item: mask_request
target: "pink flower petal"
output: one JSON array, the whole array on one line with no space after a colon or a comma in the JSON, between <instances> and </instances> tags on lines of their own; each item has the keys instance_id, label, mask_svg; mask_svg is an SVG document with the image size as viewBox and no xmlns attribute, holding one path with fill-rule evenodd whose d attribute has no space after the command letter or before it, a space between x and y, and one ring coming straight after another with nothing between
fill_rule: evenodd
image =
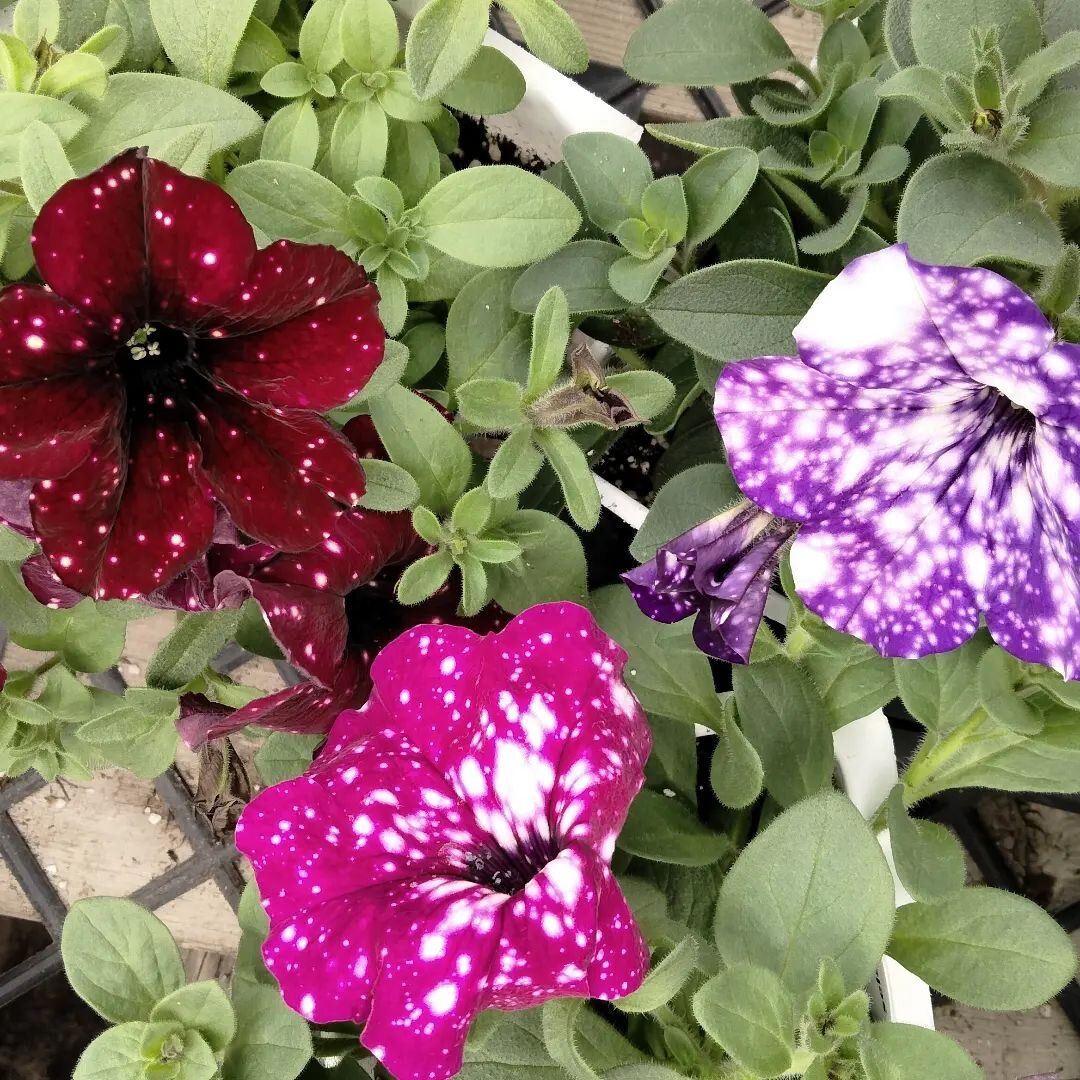
<instances>
[{"instance_id":1,"label":"pink flower petal","mask_svg":"<svg viewBox=\"0 0 1080 1080\"><path fill-rule=\"evenodd\" d=\"M286 551L303 551L331 535L342 509L353 505L364 492L363 470L349 443L326 422L313 414L296 413L277 415L248 403L226 390L207 391L199 419L204 471L215 493L240 529L251 536Z\"/></svg>"}]
</instances>

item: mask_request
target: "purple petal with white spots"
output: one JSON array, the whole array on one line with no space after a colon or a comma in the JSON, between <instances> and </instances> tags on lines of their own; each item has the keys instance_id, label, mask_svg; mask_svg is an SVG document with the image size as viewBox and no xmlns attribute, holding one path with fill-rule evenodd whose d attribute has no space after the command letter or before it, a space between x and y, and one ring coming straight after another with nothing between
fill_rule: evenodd
<instances>
[{"instance_id":1,"label":"purple petal with white spots","mask_svg":"<svg viewBox=\"0 0 1080 1080\"><path fill-rule=\"evenodd\" d=\"M383 649L372 666L374 689L363 710L341 715L319 757L305 776L270 789L253 800L237 829L237 845L251 858L272 927L264 954L290 1005L316 1022L351 1019L366 1024L361 1040L399 1080L443 1080L458 1072L466 1032L476 1012L485 1007L524 1008L558 995L620 996L638 987L648 966L648 952L608 868L616 835L641 784L650 741L643 713L620 677L625 655L580 607L553 603L522 613L499 633L483 637L459 626L433 625L414 628Z\"/></svg>"},{"instance_id":2,"label":"purple petal with white spots","mask_svg":"<svg viewBox=\"0 0 1080 1080\"><path fill-rule=\"evenodd\" d=\"M955 648L977 629L981 615L999 644L1026 660L1051 665L1070 678L1080 673L1080 583L1075 552L1080 539L1080 401L1077 396L1080 348L1052 342L1052 330L1029 298L1004 278L982 269L926 267L895 248L859 259L829 285L796 332L802 359L761 359L730 365L718 379L715 408L733 472L743 492L765 509L804 524L792 550L792 570L799 595L832 626L854 634L888 655L913 657Z\"/></svg>"}]
</instances>

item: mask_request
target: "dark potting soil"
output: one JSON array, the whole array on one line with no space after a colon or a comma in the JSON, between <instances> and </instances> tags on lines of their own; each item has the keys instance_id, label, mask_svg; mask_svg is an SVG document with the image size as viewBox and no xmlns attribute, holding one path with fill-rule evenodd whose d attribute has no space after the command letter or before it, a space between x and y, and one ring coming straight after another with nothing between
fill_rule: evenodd
<instances>
[{"instance_id":1,"label":"dark potting soil","mask_svg":"<svg viewBox=\"0 0 1080 1080\"><path fill-rule=\"evenodd\" d=\"M465 114L455 113L460 126L459 148L449 156L458 169L476 165L495 164L505 164L516 165L535 174L541 174L550 163L544 161L531 151L521 149L511 140L497 133L489 132L482 120Z\"/></svg>"},{"instance_id":2,"label":"dark potting soil","mask_svg":"<svg viewBox=\"0 0 1080 1080\"><path fill-rule=\"evenodd\" d=\"M78 998L63 976L55 976L16 1000L0 1012L0 1076L5 1080L69 1080L82 1051L107 1025ZM7 971L49 944L49 935L41 925L23 920L0 918L0 971Z\"/></svg>"}]
</instances>

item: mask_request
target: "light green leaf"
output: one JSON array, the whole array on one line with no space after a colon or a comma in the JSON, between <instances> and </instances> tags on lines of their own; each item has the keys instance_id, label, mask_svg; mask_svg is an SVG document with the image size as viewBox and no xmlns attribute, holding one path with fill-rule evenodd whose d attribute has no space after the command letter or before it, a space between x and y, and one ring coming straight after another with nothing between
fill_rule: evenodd
<instances>
[{"instance_id":1,"label":"light green leaf","mask_svg":"<svg viewBox=\"0 0 1080 1080\"><path fill-rule=\"evenodd\" d=\"M1062 243L1057 227L1040 204L1030 195L1024 182L1010 167L977 154L965 153L933 157L918 169L907 185L897 219L898 238L909 245L911 257L934 264L969 265L1003 259L1029 265L1052 265L1060 254Z\"/></svg>"},{"instance_id":2,"label":"light green leaf","mask_svg":"<svg viewBox=\"0 0 1080 1080\"><path fill-rule=\"evenodd\" d=\"M951 101L946 91L944 77L941 72L926 66L916 65L901 69L878 86L878 95L884 99L901 99L915 102L928 116L947 127L955 126L962 118Z\"/></svg>"},{"instance_id":3,"label":"light green leaf","mask_svg":"<svg viewBox=\"0 0 1080 1080\"><path fill-rule=\"evenodd\" d=\"M581 541L569 525L550 514L537 510L521 510L502 526L501 535L518 543L523 547L521 573L517 575L504 566L488 566L493 598L505 610L517 613L537 604L563 600L584 604L586 596L586 563Z\"/></svg>"},{"instance_id":4,"label":"light green leaf","mask_svg":"<svg viewBox=\"0 0 1080 1080\"><path fill-rule=\"evenodd\" d=\"M32 124L41 123L51 129L63 144L67 144L86 123L85 115L69 104L49 97L25 93L4 92L2 96L3 108L0 108L0 180L9 180L17 178L20 172L20 141L22 133Z\"/></svg>"},{"instance_id":5,"label":"light green leaf","mask_svg":"<svg viewBox=\"0 0 1080 1080\"><path fill-rule=\"evenodd\" d=\"M639 418L643 420L651 419L664 411L673 399L675 390L670 380L658 372L634 370L607 376L606 380L608 388L622 395Z\"/></svg>"},{"instance_id":6,"label":"light green leaf","mask_svg":"<svg viewBox=\"0 0 1080 1080\"><path fill-rule=\"evenodd\" d=\"M221 1069L222 1080L295 1080L311 1059L313 1048L306 1020L285 1006L277 986L268 986L246 981L234 987L232 1001L237 1020L237 1034L226 1050Z\"/></svg>"},{"instance_id":7,"label":"light green leaf","mask_svg":"<svg viewBox=\"0 0 1080 1080\"><path fill-rule=\"evenodd\" d=\"M179 624L160 644L147 665L146 680L148 687L159 689L178 689L200 675L233 636L239 617L239 612L233 609L213 612L198 612L183 615Z\"/></svg>"},{"instance_id":8,"label":"light green leaf","mask_svg":"<svg viewBox=\"0 0 1080 1080\"><path fill-rule=\"evenodd\" d=\"M308 70L303 64L289 60L279 63L264 73L260 80L260 86L263 91L274 96L289 99L309 95L312 90L312 80Z\"/></svg>"},{"instance_id":9,"label":"light green leaf","mask_svg":"<svg viewBox=\"0 0 1080 1080\"><path fill-rule=\"evenodd\" d=\"M798 1001L816 985L821 957L831 957L839 967L847 987L858 988L868 983L883 954L894 918L894 887L890 870L871 830L845 795L829 792L810 797L780 815L744 849L722 884L715 911L715 939L725 965L751 963L777 973Z\"/></svg>"},{"instance_id":10,"label":"light green leaf","mask_svg":"<svg viewBox=\"0 0 1080 1080\"><path fill-rule=\"evenodd\" d=\"M484 431L504 431L512 429L524 422L521 388L517 383L502 379L477 379L464 384L458 388L456 393L459 414L471 424Z\"/></svg>"},{"instance_id":11,"label":"light green leaf","mask_svg":"<svg viewBox=\"0 0 1080 1080\"><path fill-rule=\"evenodd\" d=\"M993 721L1019 734L1028 735L1037 734L1042 730L1043 722L1041 715L1017 694L1017 688L1022 679L1021 664L1001 648L990 648L983 654L978 667L979 698L983 708Z\"/></svg>"},{"instance_id":12,"label":"light green leaf","mask_svg":"<svg viewBox=\"0 0 1080 1080\"><path fill-rule=\"evenodd\" d=\"M431 0L425 4L411 24L406 42L406 68L418 97L425 99L436 98L464 72L480 49L486 32L490 0Z\"/></svg>"},{"instance_id":13,"label":"light green leaf","mask_svg":"<svg viewBox=\"0 0 1080 1080\"><path fill-rule=\"evenodd\" d=\"M454 566L453 556L448 549L443 548L414 562L408 566L399 579L396 588L396 596L399 603L407 606L421 603L429 598L444 585Z\"/></svg>"},{"instance_id":14,"label":"light green leaf","mask_svg":"<svg viewBox=\"0 0 1080 1080\"><path fill-rule=\"evenodd\" d=\"M524 77L513 62L497 49L489 46L483 46L464 72L441 93L440 100L449 107L477 116L507 113L516 108L524 96L526 87Z\"/></svg>"},{"instance_id":15,"label":"light green leaf","mask_svg":"<svg viewBox=\"0 0 1080 1080\"><path fill-rule=\"evenodd\" d=\"M225 91L175 76L145 72L124 72L111 75L106 93L87 107L89 124L68 146L69 156L77 172L89 171L131 146L147 146L150 157L155 157L178 138L194 129L209 128L214 152L227 148L259 132L263 122L253 109ZM63 142L66 135L58 131Z\"/></svg>"},{"instance_id":16,"label":"light green leaf","mask_svg":"<svg viewBox=\"0 0 1080 1080\"><path fill-rule=\"evenodd\" d=\"M130 1022L108 1029L92 1041L80 1057L71 1080L143 1080L146 1061L142 1053L142 1041L147 1027L145 1023Z\"/></svg>"},{"instance_id":17,"label":"light green leaf","mask_svg":"<svg viewBox=\"0 0 1080 1080\"><path fill-rule=\"evenodd\" d=\"M751 805L760 797L764 780L764 772L760 757L737 723L733 698L728 697L724 713L725 721L718 734L718 742L712 757L710 771L710 784L716 797L724 805L738 810Z\"/></svg>"},{"instance_id":18,"label":"light green leaf","mask_svg":"<svg viewBox=\"0 0 1080 1080\"><path fill-rule=\"evenodd\" d=\"M290 57L277 35L266 23L254 16L250 21L238 48L234 62L234 68L237 73L249 73L261 76L277 64L288 62ZM256 13L259 6L257 2Z\"/></svg>"},{"instance_id":19,"label":"light green leaf","mask_svg":"<svg viewBox=\"0 0 1080 1080\"><path fill-rule=\"evenodd\" d=\"M498 0L499 4L509 12L518 24L529 50L546 63L564 72L577 73L585 71L589 61L588 50L584 37L571 16L554 0Z\"/></svg>"},{"instance_id":20,"label":"light green leaf","mask_svg":"<svg viewBox=\"0 0 1080 1080\"><path fill-rule=\"evenodd\" d=\"M448 513L467 486L472 469L472 455L466 442L429 401L398 385L371 402L370 411L378 433L392 461L407 470L419 484L421 503L439 514Z\"/></svg>"},{"instance_id":21,"label":"light green leaf","mask_svg":"<svg viewBox=\"0 0 1080 1080\"><path fill-rule=\"evenodd\" d=\"M160 57L162 47L152 20L149 4L144 0L107 0L102 25L119 25L125 33L128 43L124 58L128 64L140 67L149 67ZM65 9L67 4L71 0L65 0Z\"/></svg>"},{"instance_id":22,"label":"light green leaf","mask_svg":"<svg viewBox=\"0 0 1080 1080\"><path fill-rule=\"evenodd\" d=\"M585 453L567 432L557 429L541 429L534 433L535 441L557 474L568 512L579 527L588 530L594 528L598 522L601 506L599 492Z\"/></svg>"},{"instance_id":23,"label":"light green leaf","mask_svg":"<svg viewBox=\"0 0 1080 1080\"><path fill-rule=\"evenodd\" d=\"M217 87L224 87L227 83L238 47L254 8L254 0L150 0L150 8L156 30L168 56L181 76Z\"/></svg>"},{"instance_id":24,"label":"light green leaf","mask_svg":"<svg viewBox=\"0 0 1080 1080\"><path fill-rule=\"evenodd\" d=\"M218 982L208 980L181 987L159 1001L150 1014L150 1022L177 1022L186 1029L198 1032L212 1051L221 1053L236 1033L236 1023L232 1006Z\"/></svg>"},{"instance_id":25,"label":"light green leaf","mask_svg":"<svg viewBox=\"0 0 1080 1080\"><path fill-rule=\"evenodd\" d=\"M945 1034L912 1025L893 1023L873 1023L860 1039L860 1058L866 1073L866 1080L984 1080L983 1072L961 1047Z\"/></svg>"},{"instance_id":26,"label":"light green leaf","mask_svg":"<svg viewBox=\"0 0 1080 1080\"><path fill-rule=\"evenodd\" d=\"M985 31L995 27L1000 31L1000 43L1008 67L1012 68L1042 46L1042 28L1034 0L951 0L947 5L935 0L910 0L910 33L915 52L920 62L942 71L969 75L973 72L975 60L971 42L971 31L976 29Z\"/></svg>"},{"instance_id":27,"label":"light green leaf","mask_svg":"<svg viewBox=\"0 0 1080 1080\"><path fill-rule=\"evenodd\" d=\"M371 99L362 103L348 102L335 120L330 143L330 164L334 177L340 186L349 187L361 177L379 177L385 168L389 134L387 115L377 100Z\"/></svg>"},{"instance_id":28,"label":"light green leaf","mask_svg":"<svg viewBox=\"0 0 1080 1080\"><path fill-rule=\"evenodd\" d=\"M609 270L624 254L623 249L613 244L598 240L580 240L571 242L553 255L527 268L518 278L511 297L513 307L520 312L533 313L545 292L557 285L565 294L571 314L621 311L627 306L625 300L610 287Z\"/></svg>"},{"instance_id":29,"label":"light green leaf","mask_svg":"<svg viewBox=\"0 0 1080 1080\"><path fill-rule=\"evenodd\" d=\"M318 123L309 97L298 97L273 114L264 128L260 153L261 159L284 161L309 170L313 168L316 160L319 142Z\"/></svg>"},{"instance_id":30,"label":"light green leaf","mask_svg":"<svg viewBox=\"0 0 1080 1080\"><path fill-rule=\"evenodd\" d=\"M509 434L497 451L489 467L486 482L493 497L498 499L511 498L521 493L534 480L544 461L543 455L534 445L531 427L522 427Z\"/></svg>"},{"instance_id":31,"label":"light green leaf","mask_svg":"<svg viewBox=\"0 0 1080 1080\"><path fill-rule=\"evenodd\" d=\"M532 328L532 345L526 390L526 396L531 399L537 398L552 386L563 368L570 335L569 309L565 293L557 286L553 286L544 294L536 308Z\"/></svg>"},{"instance_id":32,"label":"light green leaf","mask_svg":"<svg viewBox=\"0 0 1080 1080\"><path fill-rule=\"evenodd\" d=\"M440 154L430 131L424 125L390 121L388 131L389 140L384 175L398 186L407 205L413 206L437 183L441 175Z\"/></svg>"},{"instance_id":33,"label":"light green leaf","mask_svg":"<svg viewBox=\"0 0 1080 1080\"><path fill-rule=\"evenodd\" d=\"M490 270L479 274L464 286L451 305L446 325L446 349L449 365L447 389L454 390L463 383L479 378L508 378L524 382L529 362L530 342L529 321L511 307L511 299L517 277L516 272Z\"/></svg>"},{"instance_id":34,"label":"light green leaf","mask_svg":"<svg viewBox=\"0 0 1080 1080\"><path fill-rule=\"evenodd\" d=\"M630 1013L649 1013L668 1003L684 986L697 967L698 944L691 935L681 941L656 964L652 967L639 989L628 995L613 1002L620 1011Z\"/></svg>"},{"instance_id":35,"label":"light green leaf","mask_svg":"<svg viewBox=\"0 0 1080 1080\"><path fill-rule=\"evenodd\" d=\"M1080 65L1080 20L1077 29L1068 31L1039 51L1026 58L1011 75L1012 80L1023 88L1016 103L1019 109L1029 105L1041 95L1050 79Z\"/></svg>"},{"instance_id":36,"label":"light green leaf","mask_svg":"<svg viewBox=\"0 0 1080 1080\"><path fill-rule=\"evenodd\" d=\"M713 152L704 156L685 173L683 181L689 213L688 248L695 248L712 238L737 210L750 191L758 174L758 156L751 151L741 147Z\"/></svg>"},{"instance_id":37,"label":"light green leaf","mask_svg":"<svg viewBox=\"0 0 1080 1080\"><path fill-rule=\"evenodd\" d=\"M648 312L666 334L712 359L722 361L769 355L794 355L796 347L791 333L829 280L825 275L779 263L760 260L738 260L691 273L661 291L648 306ZM754 311L754 318L746 319L747 311Z\"/></svg>"},{"instance_id":38,"label":"light green leaf","mask_svg":"<svg viewBox=\"0 0 1080 1080\"><path fill-rule=\"evenodd\" d=\"M213 149L213 131L208 125L193 127L180 134L161 150L160 159L193 176L200 177L205 175Z\"/></svg>"},{"instance_id":39,"label":"light green leaf","mask_svg":"<svg viewBox=\"0 0 1080 1080\"><path fill-rule=\"evenodd\" d=\"M62 145L54 129L39 121L35 121L24 130L19 145L21 182L24 194L33 209L38 213L44 204L62 185L76 175L68 161Z\"/></svg>"},{"instance_id":40,"label":"light green leaf","mask_svg":"<svg viewBox=\"0 0 1080 1080\"><path fill-rule=\"evenodd\" d=\"M305 735L274 731L269 734L254 756L254 762L260 777L268 787L300 776L310 766L314 751L324 739L323 735Z\"/></svg>"},{"instance_id":41,"label":"light green leaf","mask_svg":"<svg viewBox=\"0 0 1080 1080\"><path fill-rule=\"evenodd\" d=\"M570 240L580 225L580 215L570 200L551 184L516 167L496 165L468 169L445 176L418 204L420 223L427 228L427 241L442 252L474 265L489 267L514 267L544 259Z\"/></svg>"},{"instance_id":42,"label":"light green leaf","mask_svg":"<svg viewBox=\"0 0 1080 1080\"><path fill-rule=\"evenodd\" d=\"M665 625L647 618L638 608L628 590L621 586L612 586L594 591L590 596L590 607L602 629L628 651L629 659L624 675L630 688L650 715L666 717L684 724L704 723L716 728L723 722L714 688L711 668L708 659L695 647L689 622Z\"/></svg>"},{"instance_id":43,"label":"light green leaf","mask_svg":"<svg viewBox=\"0 0 1080 1080\"><path fill-rule=\"evenodd\" d=\"M232 170L226 181L225 188L239 205L250 222L272 239L288 239L303 243L341 244L348 233L347 210L348 198L332 181L308 169L283 161L256 161Z\"/></svg>"},{"instance_id":44,"label":"light green leaf","mask_svg":"<svg viewBox=\"0 0 1080 1080\"><path fill-rule=\"evenodd\" d=\"M400 45L396 14L389 0L346 0L341 18L341 40L345 60L354 71L364 73L385 72L394 64Z\"/></svg>"},{"instance_id":45,"label":"light green leaf","mask_svg":"<svg viewBox=\"0 0 1080 1080\"><path fill-rule=\"evenodd\" d=\"M391 462L371 459L363 462L366 485L364 494L358 505L363 508L387 512L401 511L412 508L419 501L420 493L419 486L407 471Z\"/></svg>"},{"instance_id":46,"label":"light green leaf","mask_svg":"<svg viewBox=\"0 0 1080 1080\"><path fill-rule=\"evenodd\" d=\"M0 606L4 613L4 622L9 630L31 634L43 633L48 629L49 609L37 602L25 585L18 563L5 561L0 563Z\"/></svg>"},{"instance_id":47,"label":"light green leaf","mask_svg":"<svg viewBox=\"0 0 1080 1080\"><path fill-rule=\"evenodd\" d=\"M799 249L806 254L819 256L833 253L844 247L851 239L862 220L870 200L869 187L859 186L852 193L842 214L835 224L805 237L799 241Z\"/></svg>"},{"instance_id":48,"label":"light green leaf","mask_svg":"<svg viewBox=\"0 0 1080 1080\"><path fill-rule=\"evenodd\" d=\"M54 42L58 36L61 15L59 0L20 0L16 5L13 18L15 34L32 50L43 42Z\"/></svg>"},{"instance_id":49,"label":"light green leaf","mask_svg":"<svg viewBox=\"0 0 1080 1080\"><path fill-rule=\"evenodd\" d=\"M438 102L422 101L416 97L406 73L400 70L395 70L388 73L388 85L378 92L378 101L389 116L404 121L426 123L438 120L443 108Z\"/></svg>"},{"instance_id":50,"label":"light green leaf","mask_svg":"<svg viewBox=\"0 0 1080 1080\"><path fill-rule=\"evenodd\" d=\"M0 86L3 90L24 92L30 91L37 77L38 65L32 53L20 39L12 34L0 33Z\"/></svg>"},{"instance_id":51,"label":"light green leaf","mask_svg":"<svg viewBox=\"0 0 1080 1080\"><path fill-rule=\"evenodd\" d=\"M65 920L61 940L61 949L66 975L79 996L104 1017L115 1023L147 1019L157 1002L184 984L184 971L179 951L165 925L153 915L128 899L92 898L75 903Z\"/></svg>"},{"instance_id":52,"label":"light green leaf","mask_svg":"<svg viewBox=\"0 0 1080 1080\"><path fill-rule=\"evenodd\" d=\"M730 85L759 78L786 66L793 58L790 48L768 17L747 0L672 0L652 15L635 31L628 44L623 63L628 74L642 82L686 86Z\"/></svg>"},{"instance_id":53,"label":"light green leaf","mask_svg":"<svg viewBox=\"0 0 1080 1080\"><path fill-rule=\"evenodd\" d=\"M774 971L748 964L738 964L711 979L697 991L692 1002L694 1015L708 1035L744 1068L759 1077L777 1077L790 1071L795 1043L795 1006L791 995Z\"/></svg>"},{"instance_id":54,"label":"light green leaf","mask_svg":"<svg viewBox=\"0 0 1080 1080\"><path fill-rule=\"evenodd\" d=\"M1006 1010L1034 1008L1056 995L1075 973L1078 958L1068 936L1046 912L1024 897L996 889L982 887L961 889L933 904L913 903L899 909L887 952L935 989L961 1003L989 1009Z\"/></svg>"},{"instance_id":55,"label":"light green leaf","mask_svg":"<svg viewBox=\"0 0 1080 1080\"><path fill-rule=\"evenodd\" d=\"M61 98L74 93L82 93L94 98L100 98L106 90L108 79L108 71L104 63L97 57L88 53L76 52L59 57L42 75L37 86L37 93Z\"/></svg>"},{"instance_id":56,"label":"light green leaf","mask_svg":"<svg viewBox=\"0 0 1080 1080\"><path fill-rule=\"evenodd\" d=\"M830 786L833 769L832 734L828 716L820 695L807 675L786 657L778 656L759 663L734 668L732 674L736 702L744 733L757 751L763 765L766 788L782 806L789 806Z\"/></svg>"},{"instance_id":57,"label":"light green leaf","mask_svg":"<svg viewBox=\"0 0 1080 1080\"><path fill-rule=\"evenodd\" d=\"M909 816L904 799L904 787L901 783L894 788L888 803L888 819L892 854L897 873L904 886L916 900L932 903L947 897L964 886L967 877L964 851L960 844L946 828L933 822L916 821Z\"/></svg>"},{"instance_id":58,"label":"light green leaf","mask_svg":"<svg viewBox=\"0 0 1080 1080\"><path fill-rule=\"evenodd\" d=\"M1066 89L1049 95L1034 104L1029 113L1030 125L1023 141L1012 151L1011 158L1021 166L1047 182L1067 188L1080 186L1076 168L1077 156L1080 152L1080 120L1077 115L1080 104L1080 89Z\"/></svg>"},{"instance_id":59,"label":"light green leaf","mask_svg":"<svg viewBox=\"0 0 1080 1080\"><path fill-rule=\"evenodd\" d=\"M609 283L614 291L632 304L644 304L652 293L656 283L670 264L676 252L675 247L668 247L649 259L644 261L633 255L627 255L613 263L609 271Z\"/></svg>"},{"instance_id":60,"label":"light green leaf","mask_svg":"<svg viewBox=\"0 0 1080 1080\"><path fill-rule=\"evenodd\" d=\"M564 161L580 193L590 219L605 232L614 234L623 220L640 217L642 196L653 179L652 168L646 155L636 144L625 138L607 132L587 132L568 136L562 146Z\"/></svg>"},{"instance_id":61,"label":"light green leaf","mask_svg":"<svg viewBox=\"0 0 1080 1080\"><path fill-rule=\"evenodd\" d=\"M302 62L311 72L328 73L340 63L344 57L341 27L345 0L315 0L304 18L299 35L299 51Z\"/></svg>"},{"instance_id":62,"label":"light green leaf","mask_svg":"<svg viewBox=\"0 0 1080 1080\"><path fill-rule=\"evenodd\" d=\"M678 798L666 796L650 789L643 789L634 800L617 842L619 847L630 854L655 862L690 867L709 866L731 852L731 842L725 834L715 832L699 820L695 812Z\"/></svg>"},{"instance_id":63,"label":"light green leaf","mask_svg":"<svg viewBox=\"0 0 1080 1080\"><path fill-rule=\"evenodd\" d=\"M930 655L918 660L894 660L894 672L899 694L904 704L914 717L927 728L940 734L950 731L967 720L979 704L977 672L979 660L990 644L987 634L978 634L962 646L949 652Z\"/></svg>"}]
</instances>

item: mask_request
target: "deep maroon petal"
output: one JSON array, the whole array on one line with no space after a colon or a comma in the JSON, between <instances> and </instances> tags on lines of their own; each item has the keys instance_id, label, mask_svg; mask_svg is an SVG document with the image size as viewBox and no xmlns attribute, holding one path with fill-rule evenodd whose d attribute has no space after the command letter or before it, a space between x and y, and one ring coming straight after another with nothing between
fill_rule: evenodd
<instances>
[{"instance_id":1,"label":"deep maroon petal","mask_svg":"<svg viewBox=\"0 0 1080 1080\"><path fill-rule=\"evenodd\" d=\"M199 354L216 378L252 400L266 405L324 411L346 402L362 388L382 360L385 335L378 317L378 295L361 268L333 248L305 247L283 241L257 253L251 280L240 289L241 301L233 309L256 309L237 323L229 323L200 344Z\"/></svg>"},{"instance_id":2,"label":"deep maroon petal","mask_svg":"<svg viewBox=\"0 0 1080 1080\"><path fill-rule=\"evenodd\" d=\"M348 630L344 601L341 596L327 591L290 585L282 585L256 580L249 580L250 591L264 613L272 635L290 662L325 686L332 686L343 661Z\"/></svg>"},{"instance_id":3,"label":"deep maroon petal","mask_svg":"<svg viewBox=\"0 0 1080 1080\"><path fill-rule=\"evenodd\" d=\"M73 607L84 599L84 595L63 584L46 557L41 554L32 556L24 562L21 569L23 580L31 594L41 603L54 608L68 608Z\"/></svg>"},{"instance_id":4,"label":"deep maroon petal","mask_svg":"<svg viewBox=\"0 0 1080 1080\"><path fill-rule=\"evenodd\" d=\"M31 239L34 255L42 278L55 293L82 309L119 337L144 315L147 286L147 276L142 173L143 156L131 149L88 176L67 182L46 202L36 220Z\"/></svg>"},{"instance_id":5,"label":"deep maroon petal","mask_svg":"<svg viewBox=\"0 0 1080 1080\"><path fill-rule=\"evenodd\" d=\"M363 469L347 441L319 416L300 414L278 415L248 403L225 390L213 390L206 393L199 418L199 436L203 452L203 468L214 492L242 532L286 551L304 551L330 536L342 510L356 503L364 491Z\"/></svg>"},{"instance_id":6,"label":"deep maroon petal","mask_svg":"<svg viewBox=\"0 0 1080 1080\"><path fill-rule=\"evenodd\" d=\"M55 294L42 288L16 284L0 290L0 386L35 381L62 375L83 375L100 368L110 368L117 340L84 313Z\"/></svg>"},{"instance_id":7,"label":"deep maroon petal","mask_svg":"<svg viewBox=\"0 0 1080 1080\"><path fill-rule=\"evenodd\" d=\"M409 513L384 513L362 510L351 510L342 514L335 523L331 536L307 551L279 556L257 571L257 577L261 580L324 590L341 595L370 580L386 566L407 554L417 544Z\"/></svg>"},{"instance_id":8,"label":"deep maroon petal","mask_svg":"<svg viewBox=\"0 0 1080 1080\"><path fill-rule=\"evenodd\" d=\"M177 726L188 748L196 749L205 742L228 735L250 725L297 734L321 734L328 731L342 711L362 705L370 688L368 665L356 654L347 654L340 667L332 687L328 689L311 682L305 682L257 699L240 709L221 715L203 714Z\"/></svg>"},{"instance_id":9,"label":"deep maroon petal","mask_svg":"<svg viewBox=\"0 0 1080 1080\"><path fill-rule=\"evenodd\" d=\"M149 593L163 585L206 551L214 530L214 508L197 474L198 450L184 426L143 424L132 430L126 452L119 435L113 432L78 468L59 480L39 482L32 495L33 520L42 548L62 581L71 588L96 598L128 598Z\"/></svg>"},{"instance_id":10,"label":"deep maroon petal","mask_svg":"<svg viewBox=\"0 0 1080 1080\"><path fill-rule=\"evenodd\" d=\"M85 460L95 446L120 424L120 415L123 404L123 391L114 373L102 373L98 375L67 376L0 387L0 480L32 479L51 480L64 476Z\"/></svg>"},{"instance_id":11,"label":"deep maroon petal","mask_svg":"<svg viewBox=\"0 0 1080 1080\"><path fill-rule=\"evenodd\" d=\"M99 319L118 335L147 319L189 328L220 317L224 306L247 274L256 250L253 232L234 201L216 184L183 173L132 149L85 178L69 181L43 206L32 235L33 251L43 278L56 293Z\"/></svg>"},{"instance_id":12,"label":"deep maroon petal","mask_svg":"<svg viewBox=\"0 0 1080 1080\"><path fill-rule=\"evenodd\" d=\"M149 288L146 317L189 329L220 321L240 283L248 273L257 250L253 232L236 203L223 189L211 182L184 173L160 161L149 159L143 161Z\"/></svg>"}]
</instances>

